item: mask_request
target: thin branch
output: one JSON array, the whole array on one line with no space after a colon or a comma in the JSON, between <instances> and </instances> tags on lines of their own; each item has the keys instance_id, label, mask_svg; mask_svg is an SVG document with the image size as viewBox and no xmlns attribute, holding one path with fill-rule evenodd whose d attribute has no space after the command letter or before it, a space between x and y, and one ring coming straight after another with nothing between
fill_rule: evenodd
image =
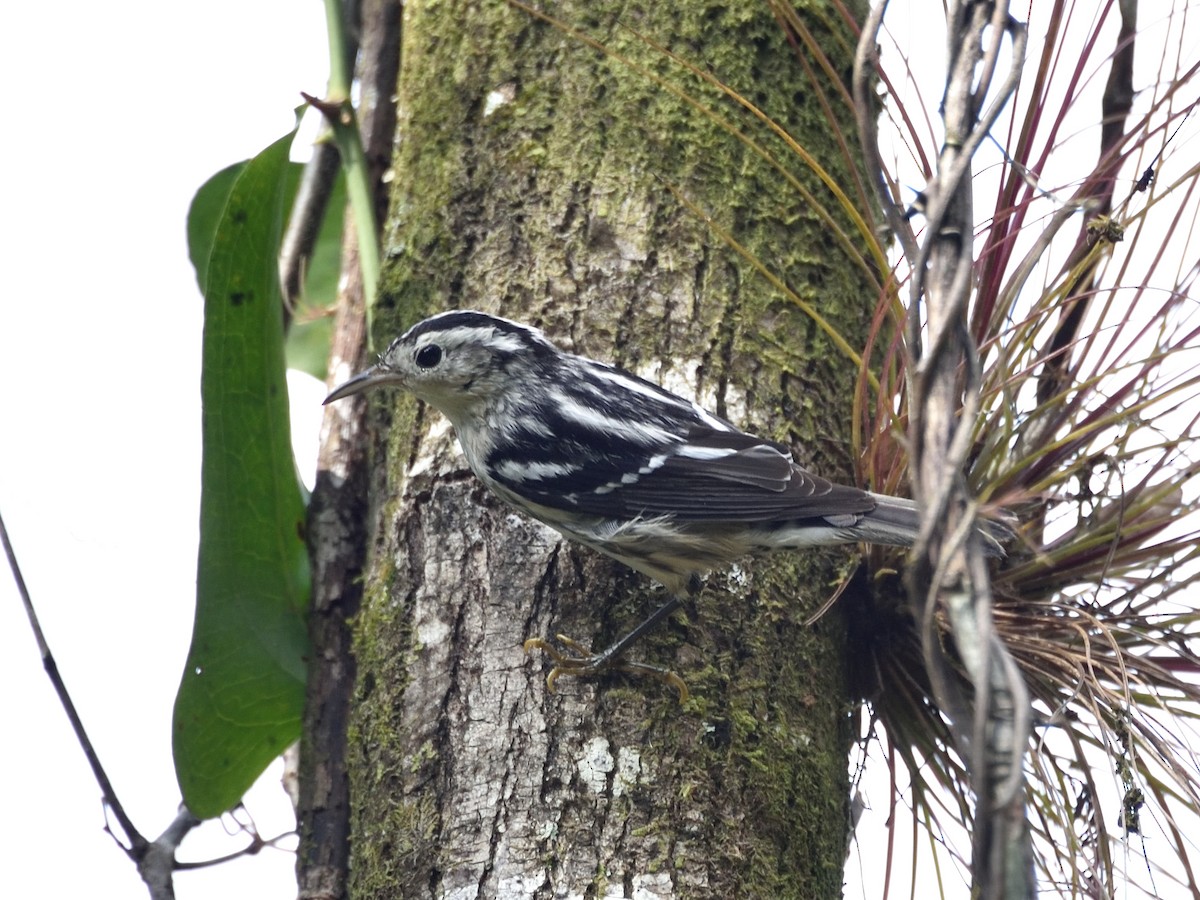
<instances>
[{"instance_id":1,"label":"thin branch","mask_svg":"<svg viewBox=\"0 0 1200 900\"><path fill-rule=\"evenodd\" d=\"M322 100L301 91L305 100L323 115L331 130L345 174L351 213L358 240L358 261L366 300L367 342L371 342L374 305L380 270L380 235L376 196L376 183L364 145L362 133L351 97L354 63L359 44L358 3L325 0L331 71L327 97Z\"/></svg>"},{"instance_id":2,"label":"thin branch","mask_svg":"<svg viewBox=\"0 0 1200 900\"><path fill-rule=\"evenodd\" d=\"M308 264L312 256L340 168L340 157L336 145L327 141L314 143L312 156L305 167L281 245L279 266L281 286L286 313L290 316L301 298Z\"/></svg>"},{"instance_id":3,"label":"thin branch","mask_svg":"<svg viewBox=\"0 0 1200 900\"><path fill-rule=\"evenodd\" d=\"M273 838L263 838L255 832L250 832L250 842L246 847L222 856L200 861L176 862L174 866L176 871L186 871L207 868L226 863L243 857L256 855L264 849L274 847L285 839L297 836L297 831L291 830L280 834Z\"/></svg>"},{"instance_id":4,"label":"thin branch","mask_svg":"<svg viewBox=\"0 0 1200 900\"><path fill-rule=\"evenodd\" d=\"M174 820L153 843L140 834L125 811L92 744L59 672L56 662L46 640L2 516L0 516L0 539L30 623L46 672L63 707L100 788L106 813L111 812L129 844L123 843L106 821L104 829L136 865L139 873L149 890L151 900L174 900L173 872L178 869L212 865L233 857L259 852L260 847L272 844L254 835L250 846L229 856L198 863L178 864L175 859L176 850L186 835L202 822L181 803Z\"/></svg>"},{"instance_id":5,"label":"thin branch","mask_svg":"<svg viewBox=\"0 0 1200 900\"><path fill-rule=\"evenodd\" d=\"M353 106L349 100L337 102L322 100L301 91L302 97L323 115L330 126L342 161L358 243L359 265L362 273L363 287L366 298L367 336L370 341L374 304L380 265L378 221L375 210L374 196L360 130Z\"/></svg>"},{"instance_id":6,"label":"thin branch","mask_svg":"<svg viewBox=\"0 0 1200 900\"><path fill-rule=\"evenodd\" d=\"M921 528L905 580L921 629L922 652L936 703L948 715L976 797L973 831L973 894L989 899L1032 896L1032 855L1024 809L1022 760L1030 731L1029 697L1019 670L994 630L988 569L975 529L975 504L968 490L964 469L973 445L975 422L980 410L981 362L969 328L969 307L975 282L971 172L973 157L1016 89L1024 59L1027 29L1009 16L1007 3L975 3L962 0L947 5L950 64L943 104L946 138L938 159L938 170L925 190L926 239L918 245L906 223L898 227L899 209L888 195L878 146L867 73L875 70L874 47L886 3L875 8L864 27L856 57L855 94L872 180L912 269L907 327L910 389L910 435L915 493L921 505ZM1005 41L1012 42L1012 61L990 104L984 109ZM943 614L949 623L957 659L949 657L937 622ZM966 669L969 693L959 670Z\"/></svg>"},{"instance_id":7,"label":"thin branch","mask_svg":"<svg viewBox=\"0 0 1200 900\"><path fill-rule=\"evenodd\" d=\"M906 259L916 259L918 251L916 237L897 200L892 196L885 178L885 170L879 148L878 133L878 110L874 100L874 92L878 71L878 37L889 0L881 0L870 12L862 30L856 52L852 86L854 102L868 180L885 214L889 227L896 238Z\"/></svg>"},{"instance_id":8,"label":"thin branch","mask_svg":"<svg viewBox=\"0 0 1200 900\"><path fill-rule=\"evenodd\" d=\"M147 845L144 853L138 862L138 871L150 892L151 900L174 900L173 880L173 874L177 866L175 855L179 845L189 832L200 824L200 820L195 816L181 803L176 817L158 838L151 844Z\"/></svg>"},{"instance_id":9,"label":"thin branch","mask_svg":"<svg viewBox=\"0 0 1200 900\"><path fill-rule=\"evenodd\" d=\"M128 847L116 841L131 859L139 861L150 844L138 831L125 811L93 746L58 669L57 664L45 638L2 517L0 515L0 539L30 623L46 673L65 711L101 791L104 803L112 812L129 842Z\"/></svg>"},{"instance_id":10,"label":"thin branch","mask_svg":"<svg viewBox=\"0 0 1200 900\"><path fill-rule=\"evenodd\" d=\"M1068 292L1068 301L1063 307L1058 324L1042 354L1046 362L1037 386L1037 398L1040 403L1056 395L1062 385L1071 381L1075 355L1062 350L1073 343L1095 292L1095 278L1100 256L1090 253L1096 241L1089 228L1092 218L1111 213L1119 169L1125 158L1120 149L1126 138L1127 121L1132 109L1134 52L1136 40L1137 3L1123 2L1118 4L1121 16L1121 26L1106 87L1102 97L1100 163L1086 186L1093 213L1083 223L1074 248L1064 265L1065 273L1080 268ZM1086 259L1091 264L1082 266Z\"/></svg>"}]
</instances>

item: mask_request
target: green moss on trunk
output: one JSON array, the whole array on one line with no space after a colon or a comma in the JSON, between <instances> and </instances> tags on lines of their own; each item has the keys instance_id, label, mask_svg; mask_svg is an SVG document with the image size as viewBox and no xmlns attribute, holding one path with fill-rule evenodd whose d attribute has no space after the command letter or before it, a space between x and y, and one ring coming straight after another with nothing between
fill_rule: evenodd
<instances>
[{"instance_id":1,"label":"green moss on trunk","mask_svg":"<svg viewBox=\"0 0 1200 900\"><path fill-rule=\"evenodd\" d=\"M513 696L479 697L488 674L515 664L468 627L498 603L531 634L550 627L603 645L662 601L661 591L597 555L563 545L527 523L516 523L469 478L445 438L427 437L435 416L390 396L380 401L375 560L358 627L360 681L353 736L354 894L363 897L426 896L472 883L487 897L516 853L542 874L535 897L566 888L599 897L605 885L665 877L680 897L840 897L847 825L849 719L843 630L835 614L809 629L801 621L832 592L848 550L747 561L731 575L715 575L701 599L635 653L683 673L694 699L682 708L658 685L616 677L545 692L537 657L513 669ZM820 216L720 121L757 127L716 91L641 38L650 38L739 91L788 130L844 185L852 181L816 94L779 24L763 4L562 3L554 13L605 46L608 55L518 9L494 2L409 2L406 6L393 211L385 237L386 270L376 340L381 344L430 311L477 307L538 324L565 347L617 363L687 393L747 428L794 444L803 463L835 478L850 479L849 407L856 370L807 317L740 261L666 186L689 198L815 305L853 346L861 346L873 300ZM515 773L496 790L496 807L479 811L479 851L463 849L463 816L452 806L464 780L495 770ZM852 35L826 3L813 3L806 19L838 69L849 72ZM470 747L457 730L490 714L489 700L511 712L509 742ZM587 746L607 746L616 762L600 803L580 775ZM447 625L453 645L430 690L420 674L437 655L431 623ZM828 208L836 201L778 142L771 147ZM434 522L455 522L462 546L442 547ZM705 114L655 79L672 84L714 114ZM637 759L636 778L621 782L622 760Z\"/></svg>"}]
</instances>

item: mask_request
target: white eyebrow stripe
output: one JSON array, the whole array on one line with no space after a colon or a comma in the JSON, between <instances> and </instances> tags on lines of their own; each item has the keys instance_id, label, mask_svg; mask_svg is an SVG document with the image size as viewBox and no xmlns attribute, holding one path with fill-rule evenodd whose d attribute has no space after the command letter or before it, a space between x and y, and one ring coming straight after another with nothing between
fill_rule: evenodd
<instances>
[{"instance_id":1,"label":"white eyebrow stripe","mask_svg":"<svg viewBox=\"0 0 1200 900\"><path fill-rule=\"evenodd\" d=\"M485 337L481 336L481 340L488 346L497 350L513 353L520 353L526 346L526 342L521 339L518 335L507 333L492 333Z\"/></svg>"},{"instance_id":2,"label":"white eyebrow stripe","mask_svg":"<svg viewBox=\"0 0 1200 900\"><path fill-rule=\"evenodd\" d=\"M419 343L424 343L428 340L451 345L466 345L479 344L494 350L509 353L520 353L527 345L527 341L523 340L521 335L496 330L491 327L480 326L472 327L460 326L443 332L429 331L419 337Z\"/></svg>"}]
</instances>

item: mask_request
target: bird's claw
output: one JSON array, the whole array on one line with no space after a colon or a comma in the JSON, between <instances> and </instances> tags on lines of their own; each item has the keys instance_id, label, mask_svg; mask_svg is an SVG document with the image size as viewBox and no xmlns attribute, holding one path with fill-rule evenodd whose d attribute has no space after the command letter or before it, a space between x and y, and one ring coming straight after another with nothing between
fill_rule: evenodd
<instances>
[{"instance_id":1,"label":"bird's claw","mask_svg":"<svg viewBox=\"0 0 1200 900\"><path fill-rule=\"evenodd\" d=\"M690 695L686 684L680 676L670 670L646 664L615 659L604 653L592 654L588 647L563 634L556 634L555 639L562 648L541 637L531 638L525 641L523 647L526 653L539 650L549 656L555 664L546 678L547 689L554 693L556 681L564 675L570 677L590 677L606 671L613 670L641 677L650 677L676 690L681 704L687 701Z\"/></svg>"}]
</instances>

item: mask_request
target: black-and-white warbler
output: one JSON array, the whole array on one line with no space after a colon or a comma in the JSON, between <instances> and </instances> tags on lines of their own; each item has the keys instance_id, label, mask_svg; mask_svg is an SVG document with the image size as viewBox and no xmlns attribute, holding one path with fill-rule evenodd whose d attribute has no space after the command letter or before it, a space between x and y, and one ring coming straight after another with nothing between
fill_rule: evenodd
<instances>
[{"instance_id":1,"label":"black-and-white warbler","mask_svg":"<svg viewBox=\"0 0 1200 900\"><path fill-rule=\"evenodd\" d=\"M590 673L606 667L678 605L681 593L699 590L700 576L753 552L852 542L911 546L917 533L917 515L914 502L829 482L797 466L786 446L753 436L687 400L620 369L559 350L538 329L475 311L453 311L427 318L393 341L375 365L333 390L326 403L381 385L400 386L442 412L452 423L470 468L499 498L528 515L664 584L674 598L627 636L597 655L558 656L555 672ZM980 529L994 556L1003 552L994 536Z\"/></svg>"}]
</instances>

